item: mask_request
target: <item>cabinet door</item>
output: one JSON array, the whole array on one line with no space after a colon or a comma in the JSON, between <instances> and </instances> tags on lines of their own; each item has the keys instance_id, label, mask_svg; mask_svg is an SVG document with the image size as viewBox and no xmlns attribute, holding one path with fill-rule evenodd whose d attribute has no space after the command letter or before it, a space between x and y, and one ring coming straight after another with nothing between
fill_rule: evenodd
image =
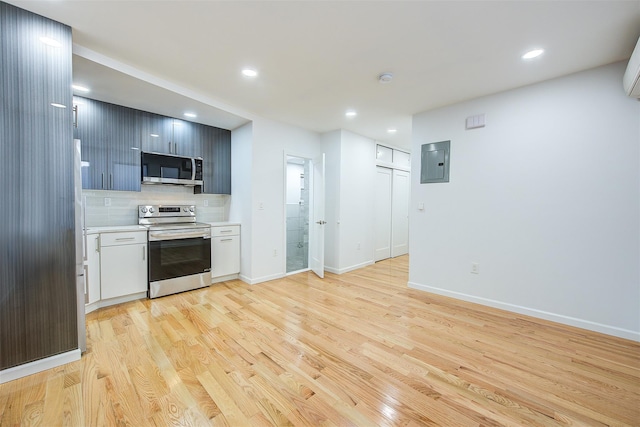
<instances>
[{"instance_id":1,"label":"cabinet door","mask_svg":"<svg viewBox=\"0 0 640 427\"><path fill-rule=\"evenodd\" d=\"M240 273L240 238L239 234L234 236L224 236L212 238L212 259L211 263L212 267L212 278L213 278Z\"/></svg>"},{"instance_id":2,"label":"cabinet door","mask_svg":"<svg viewBox=\"0 0 640 427\"><path fill-rule=\"evenodd\" d=\"M145 244L134 244L132 245L109 246L101 248L101 299L107 299L147 291L147 248Z\"/></svg>"},{"instance_id":3,"label":"cabinet door","mask_svg":"<svg viewBox=\"0 0 640 427\"><path fill-rule=\"evenodd\" d=\"M99 234L86 235L87 247L86 245L87 257L85 272L85 279L87 282L87 298L85 302L86 304L90 304L100 300L100 259Z\"/></svg>"},{"instance_id":4,"label":"cabinet door","mask_svg":"<svg viewBox=\"0 0 640 427\"><path fill-rule=\"evenodd\" d=\"M108 155L108 148L105 141L106 127L106 123L101 118L104 114L105 104L98 101L80 97L74 97L74 104L77 108L77 127L74 132L76 137L81 140L82 178L82 189L107 189L108 181L107 163Z\"/></svg>"},{"instance_id":5,"label":"cabinet door","mask_svg":"<svg viewBox=\"0 0 640 427\"><path fill-rule=\"evenodd\" d=\"M111 190L132 191L140 191L141 173L140 142L136 131L137 119L137 110L112 104L106 104L104 120L107 128L105 139L108 149L108 177L107 188Z\"/></svg>"},{"instance_id":6,"label":"cabinet door","mask_svg":"<svg viewBox=\"0 0 640 427\"><path fill-rule=\"evenodd\" d=\"M77 106L77 127L74 132L75 136L81 140L82 160L82 188L87 189L97 189L135 191L140 191L140 140L137 128L139 111L132 109L76 96L73 103Z\"/></svg>"},{"instance_id":7,"label":"cabinet door","mask_svg":"<svg viewBox=\"0 0 640 427\"><path fill-rule=\"evenodd\" d=\"M174 118L172 119L172 132L173 154L184 156L195 157L201 156L201 153L196 154L196 147L194 143L194 129L197 124Z\"/></svg>"},{"instance_id":8,"label":"cabinet door","mask_svg":"<svg viewBox=\"0 0 640 427\"><path fill-rule=\"evenodd\" d=\"M202 146L204 193L215 194L231 194L231 132L227 130L204 125L200 125L200 136Z\"/></svg>"},{"instance_id":9,"label":"cabinet door","mask_svg":"<svg viewBox=\"0 0 640 427\"><path fill-rule=\"evenodd\" d=\"M138 127L141 149L146 152L169 153L169 145L172 140L172 122L170 118L149 112L139 111L137 129Z\"/></svg>"}]
</instances>

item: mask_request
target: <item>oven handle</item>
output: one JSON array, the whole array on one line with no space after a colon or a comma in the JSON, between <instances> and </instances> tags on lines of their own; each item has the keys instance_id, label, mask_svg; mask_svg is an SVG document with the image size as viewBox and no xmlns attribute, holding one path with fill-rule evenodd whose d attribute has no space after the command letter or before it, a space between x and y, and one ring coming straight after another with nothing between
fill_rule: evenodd
<instances>
[{"instance_id":1,"label":"oven handle","mask_svg":"<svg viewBox=\"0 0 640 427\"><path fill-rule=\"evenodd\" d=\"M180 239L196 238L211 239L211 234L210 229L205 228L205 229L195 231L193 230L186 231L182 230L157 230L149 231L149 241L177 240Z\"/></svg>"}]
</instances>

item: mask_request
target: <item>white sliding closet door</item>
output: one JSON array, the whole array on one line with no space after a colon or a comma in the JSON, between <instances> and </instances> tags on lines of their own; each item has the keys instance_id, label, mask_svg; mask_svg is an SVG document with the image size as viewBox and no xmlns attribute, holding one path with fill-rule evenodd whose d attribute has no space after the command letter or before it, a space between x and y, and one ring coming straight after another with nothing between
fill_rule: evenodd
<instances>
[{"instance_id":1,"label":"white sliding closet door","mask_svg":"<svg viewBox=\"0 0 640 427\"><path fill-rule=\"evenodd\" d=\"M375 244L374 257L374 262L391 257L392 208L392 169L381 167L376 167L375 192L375 221L374 240Z\"/></svg>"},{"instance_id":2,"label":"white sliding closet door","mask_svg":"<svg viewBox=\"0 0 640 427\"><path fill-rule=\"evenodd\" d=\"M410 172L395 169L393 170L392 191L392 237L391 256L396 257L408 253L409 228L408 223L409 207L410 185Z\"/></svg>"}]
</instances>

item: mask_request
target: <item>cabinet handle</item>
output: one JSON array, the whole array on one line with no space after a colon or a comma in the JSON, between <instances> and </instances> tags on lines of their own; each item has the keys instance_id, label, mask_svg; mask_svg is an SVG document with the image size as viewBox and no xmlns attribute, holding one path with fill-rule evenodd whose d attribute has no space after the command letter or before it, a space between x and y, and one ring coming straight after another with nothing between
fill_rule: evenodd
<instances>
[{"instance_id":1,"label":"cabinet handle","mask_svg":"<svg viewBox=\"0 0 640 427\"><path fill-rule=\"evenodd\" d=\"M99 236L100 235L96 236L96 248L95 252L98 253L100 252L100 245Z\"/></svg>"},{"instance_id":2,"label":"cabinet handle","mask_svg":"<svg viewBox=\"0 0 640 427\"><path fill-rule=\"evenodd\" d=\"M89 300L89 282L88 267L86 264L84 267L84 274L83 278L84 280L84 284L85 304L87 304Z\"/></svg>"},{"instance_id":3,"label":"cabinet handle","mask_svg":"<svg viewBox=\"0 0 640 427\"><path fill-rule=\"evenodd\" d=\"M113 190L113 176L114 175L110 174L110 187L109 189Z\"/></svg>"},{"instance_id":4,"label":"cabinet handle","mask_svg":"<svg viewBox=\"0 0 640 427\"><path fill-rule=\"evenodd\" d=\"M233 231L234 230L220 230L220 233L229 233Z\"/></svg>"},{"instance_id":5,"label":"cabinet handle","mask_svg":"<svg viewBox=\"0 0 640 427\"><path fill-rule=\"evenodd\" d=\"M142 248L143 255L142 258L144 262L146 259L146 248L144 245Z\"/></svg>"},{"instance_id":6,"label":"cabinet handle","mask_svg":"<svg viewBox=\"0 0 640 427\"><path fill-rule=\"evenodd\" d=\"M170 155L172 153L171 142L167 143L169 144L169 147L168 151Z\"/></svg>"},{"instance_id":7,"label":"cabinet handle","mask_svg":"<svg viewBox=\"0 0 640 427\"><path fill-rule=\"evenodd\" d=\"M114 239L117 241L124 241L133 240L136 238L134 237L129 237L125 238L118 238Z\"/></svg>"},{"instance_id":8,"label":"cabinet handle","mask_svg":"<svg viewBox=\"0 0 640 427\"><path fill-rule=\"evenodd\" d=\"M234 240L230 238L227 239L221 239L220 242L230 241Z\"/></svg>"},{"instance_id":9,"label":"cabinet handle","mask_svg":"<svg viewBox=\"0 0 640 427\"><path fill-rule=\"evenodd\" d=\"M104 191L105 188L104 187L104 173L102 173L101 176L101 187Z\"/></svg>"}]
</instances>

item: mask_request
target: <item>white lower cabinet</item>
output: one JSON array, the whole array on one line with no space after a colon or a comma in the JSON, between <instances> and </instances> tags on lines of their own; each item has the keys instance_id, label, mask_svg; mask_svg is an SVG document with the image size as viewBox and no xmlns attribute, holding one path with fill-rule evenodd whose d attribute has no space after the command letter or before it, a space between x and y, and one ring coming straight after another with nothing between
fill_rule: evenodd
<instances>
[{"instance_id":1,"label":"white lower cabinet","mask_svg":"<svg viewBox=\"0 0 640 427\"><path fill-rule=\"evenodd\" d=\"M211 259L212 270L211 268L212 283L237 278L240 272L240 225L232 225L228 226L212 226L212 239Z\"/></svg>"},{"instance_id":2,"label":"white lower cabinet","mask_svg":"<svg viewBox=\"0 0 640 427\"><path fill-rule=\"evenodd\" d=\"M138 231L139 232L104 233L100 235L100 276L101 296L102 300L124 296L147 291L147 231Z\"/></svg>"}]
</instances>

